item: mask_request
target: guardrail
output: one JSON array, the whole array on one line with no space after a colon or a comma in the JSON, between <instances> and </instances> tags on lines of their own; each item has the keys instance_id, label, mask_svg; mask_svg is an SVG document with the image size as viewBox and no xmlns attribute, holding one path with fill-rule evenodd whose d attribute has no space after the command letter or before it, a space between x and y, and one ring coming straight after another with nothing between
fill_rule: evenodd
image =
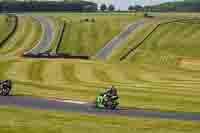
<instances>
[{"instance_id":1,"label":"guardrail","mask_svg":"<svg viewBox=\"0 0 200 133\"><path fill-rule=\"evenodd\" d=\"M57 54L60 48L61 44L61 43L63 39L64 34L66 25L65 21L64 20L60 31L59 37L56 48L56 52Z\"/></svg>"},{"instance_id":2,"label":"guardrail","mask_svg":"<svg viewBox=\"0 0 200 133\"><path fill-rule=\"evenodd\" d=\"M24 54L23 57L34 58L45 58L50 59L55 58L53 59L57 58L70 59L83 59L87 60L91 57L87 56L74 55L66 54L61 54L63 53L57 54L43 53L39 54Z\"/></svg>"}]
</instances>

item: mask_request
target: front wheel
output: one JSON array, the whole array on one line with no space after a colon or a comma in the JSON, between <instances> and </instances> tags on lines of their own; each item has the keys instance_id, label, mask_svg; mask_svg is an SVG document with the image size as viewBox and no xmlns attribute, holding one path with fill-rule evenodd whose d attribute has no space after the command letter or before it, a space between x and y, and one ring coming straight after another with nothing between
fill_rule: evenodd
<instances>
[{"instance_id":1,"label":"front wheel","mask_svg":"<svg viewBox=\"0 0 200 133\"><path fill-rule=\"evenodd\" d=\"M109 101L108 103L107 101L106 108L108 109L115 110L119 104L117 101Z\"/></svg>"},{"instance_id":2,"label":"front wheel","mask_svg":"<svg viewBox=\"0 0 200 133\"><path fill-rule=\"evenodd\" d=\"M0 96L8 96L10 91L10 89L8 88L2 88L0 91Z\"/></svg>"},{"instance_id":3,"label":"front wheel","mask_svg":"<svg viewBox=\"0 0 200 133\"><path fill-rule=\"evenodd\" d=\"M115 110L117 106L117 104L115 104L111 101L107 102L105 106L107 108L105 109Z\"/></svg>"}]
</instances>

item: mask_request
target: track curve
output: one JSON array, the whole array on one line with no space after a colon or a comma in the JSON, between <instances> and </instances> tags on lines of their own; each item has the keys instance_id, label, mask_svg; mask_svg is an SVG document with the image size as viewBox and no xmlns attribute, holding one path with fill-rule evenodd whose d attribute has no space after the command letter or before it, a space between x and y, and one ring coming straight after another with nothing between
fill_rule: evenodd
<instances>
[{"instance_id":1,"label":"track curve","mask_svg":"<svg viewBox=\"0 0 200 133\"><path fill-rule=\"evenodd\" d=\"M153 111L137 109L123 109L123 108L115 110L105 110L95 109L92 104L86 103L75 103L62 101L50 100L40 98L24 97L20 97L12 96L10 97L0 97L0 106L13 106L30 108L34 109L51 110L61 111L68 112L75 112L88 114L103 115L115 115L119 116L138 117L152 118L165 119L179 120L194 121L200 121L200 113L194 113L174 112L165 112Z\"/></svg>"},{"instance_id":2,"label":"track curve","mask_svg":"<svg viewBox=\"0 0 200 133\"><path fill-rule=\"evenodd\" d=\"M114 37L111 41L106 44L105 47L100 50L95 56L96 59L100 59L105 60L115 48L119 47L122 42L127 40L130 33L134 32L135 30L144 25L145 21L146 20L141 19L143 20L140 20L132 24L131 24L121 32L118 36Z\"/></svg>"},{"instance_id":3,"label":"track curve","mask_svg":"<svg viewBox=\"0 0 200 133\"><path fill-rule=\"evenodd\" d=\"M29 51L23 54L26 54L24 55L29 54L36 54L43 53L47 52L50 48L51 47L51 43L53 36L53 27L49 20L48 21L46 17L38 16L37 17L33 17L42 25L43 33L43 35L41 39L37 45Z\"/></svg>"}]
</instances>

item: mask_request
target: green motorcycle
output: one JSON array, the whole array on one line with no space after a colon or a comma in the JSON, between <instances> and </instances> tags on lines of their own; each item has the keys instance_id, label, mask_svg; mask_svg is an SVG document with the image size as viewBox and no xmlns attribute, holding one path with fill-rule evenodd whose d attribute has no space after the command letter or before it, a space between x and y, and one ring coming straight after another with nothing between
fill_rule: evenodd
<instances>
[{"instance_id":1,"label":"green motorcycle","mask_svg":"<svg viewBox=\"0 0 200 133\"><path fill-rule=\"evenodd\" d=\"M96 97L96 108L103 109L112 109L112 110L116 109L119 104L119 102L118 98L119 100L118 96L109 97L105 94L100 94L100 95Z\"/></svg>"}]
</instances>

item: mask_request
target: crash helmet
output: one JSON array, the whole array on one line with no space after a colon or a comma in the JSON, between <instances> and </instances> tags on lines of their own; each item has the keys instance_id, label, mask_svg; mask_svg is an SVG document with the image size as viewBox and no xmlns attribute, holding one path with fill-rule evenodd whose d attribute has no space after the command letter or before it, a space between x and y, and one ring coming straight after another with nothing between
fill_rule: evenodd
<instances>
[{"instance_id":1,"label":"crash helmet","mask_svg":"<svg viewBox=\"0 0 200 133\"><path fill-rule=\"evenodd\" d=\"M110 88L111 90L115 89L115 86L113 84Z\"/></svg>"}]
</instances>

